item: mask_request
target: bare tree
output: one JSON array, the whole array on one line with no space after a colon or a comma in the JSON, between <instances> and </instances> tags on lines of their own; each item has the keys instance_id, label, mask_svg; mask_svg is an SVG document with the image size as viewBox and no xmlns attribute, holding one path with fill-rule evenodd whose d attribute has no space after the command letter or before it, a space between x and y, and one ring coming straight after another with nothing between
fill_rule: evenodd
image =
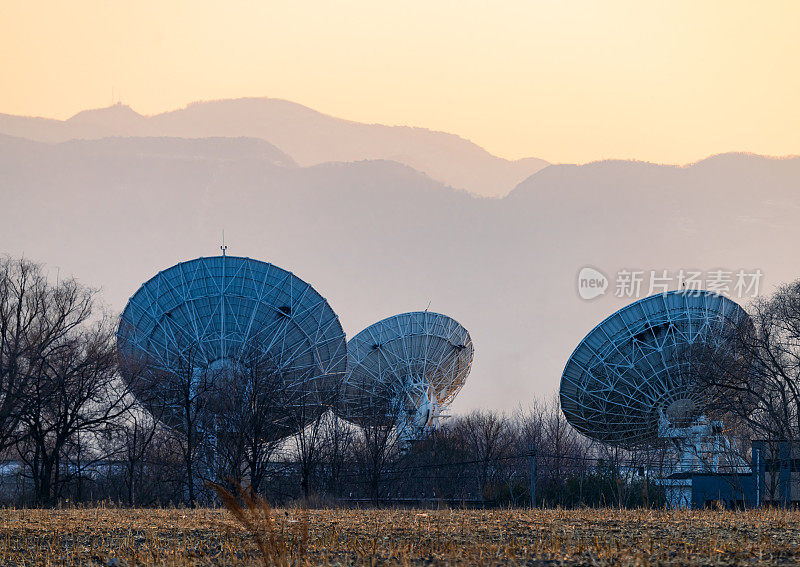
<instances>
[{"instance_id":1,"label":"bare tree","mask_svg":"<svg viewBox=\"0 0 800 567\"><path fill-rule=\"evenodd\" d=\"M19 446L19 453L33 477L37 503L50 504L56 496L64 471L60 470L64 462L65 450L71 443L90 444L93 436L101 434L116 419L127 412L133 402L117 373L117 351L110 319L106 317L91 328L75 330L58 342L58 347L37 362L38 370L32 377L27 389L31 401L21 418L25 433L25 440Z\"/></svg>"},{"instance_id":2,"label":"bare tree","mask_svg":"<svg viewBox=\"0 0 800 567\"><path fill-rule=\"evenodd\" d=\"M401 439L397 427L400 421L401 412L409 411L405 408L405 393L397 385L380 382L376 383L369 375L361 374L357 381L351 381L343 385L342 397L337 400L341 413L357 424L361 434L353 441L353 458L356 463L358 475L367 488L365 492L373 501L375 505L379 504L383 485L389 468L397 462L407 440Z\"/></svg>"},{"instance_id":3,"label":"bare tree","mask_svg":"<svg viewBox=\"0 0 800 567\"><path fill-rule=\"evenodd\" d=\"M36 377L46 370L48 363L64 349L70 335L87 322L91 315L94 292L80 285L73 279L64 280L53 285L49 283L41 265L22 259L1 258L0 263L0 452L14 444L25 431L19 427L21 416L31 411L31 405L37 401L30 396L30 388Z\"/></svg>"},{"instance_id":4,"label":"bare tree","mask_svg":"<svg viewBox=\"0 0 800 567\"><path fill-rule=\"evenodd\" d=\"M240 357L221 380L224 386L213 408L219 423L224 424L224 428L220 428L220 442L218 449L220 461L225 470L217 482L240 484L248 477L251 488L257 492L262 492L267 473L268 462L283 438L293 431L292 408L292 396L276 366L263 355L264 350L251 339Z\"/></svg>"},{"instance_id":5,"label":"bare tree","mask_svg":"<svg viewBox=\"0 0 800 567\"><path fill-rule=\"evenodd\" d=\"M791 441L800 440L800 281L779 288L771 297L755 299L749 307L750 317L718 329L718 337L691 350L691 371L704 389L712 393L714 402L712 409L716 414L731 416L745 424L758 437ZM714 348L714 342L722 344L723 348Z\"/></svg>"},{"instance_id":6,"label":"bare tree","mask_svg":"<svg viewBox=\"0 0 800 567\"><path fill-rule=\"evenodd\" d=\"M777 470L779 461L791 459L800 441L800 280L777 289L771 296L757 298L748 305L749 318L743 318L717 329L712 339L689 349L692 376L713 400L710 410L716 417L724 420L726 428L737 430L738 443L729 446L729 461L737 463L754 456L746 454L745 437L763 442L761 461L767 468ZM778 486L778 474L767 474L765 492L775 499Z\"/></svg>"},{"instance_id":7,"label":"bare tree","mask_svg":"<svg viewBox=\"0 0 800 567\"><path fill-rule=\"evenodd\" d=\"M116 429L121 437L122 445L120 452L125 468L125 488L127 504L132 507L136 504L137 486L143 475L144 463L161 428L157 420L149 414L136 407L126 415L120 417L119 425Z\"/></svg>"},{"instance_id":8,"label":"bare tree","mask_svg":"<svg viewBox=\"0 0 800 567\"><path fill-rule=\"evenodd\" d=\"M513 440L509 422L504 415L490 411L476 410L461 419L457 424L458 430L474 458L478 463L478 476L481 492L485 497L493 472L493 467L499 462L502 457L508 456L509 451L513 448Z\"/></svg>"},{"instance_id":9,"label":"bare tree","mask_svg":"<svg viewBox=\"0 0 800 567\"><path fill-rule=\"evenodd\" d=\"M311 482L321 465L326 454L324 445L330 441L325 433L337 432L327 427L327 419L336 420L332 410L339 404L342 393L344 374L327 374L310 381L303 381L299 388L294 389L292 404L295 410L291 415L297 433L294 438L297 457L299 464L303 497L308 501L311 491Z\"/></svg>"},{"instance_id":10,"label":"bare tree","mask_svg":"<svg viewBox=\"0 0 800 567\"><path fill-rule=\"evenodd\" d=\"M198 489L209 475L202 470L202 458L209 450L209 445L214 443L213 418L209 409L214 402L217 373L201 362L197 345L186 339L176 349L180 354L167 360L155 360L146 353L136 351L124 360L126 380L131 384L140 405L152 416L157 416L175 437L180 440L179 446L184 470L184 484L189 505L194 506L199 498ZM175 341L181 341L185 337L177 336Z\"/></svg>"},{"instance_id":11,"label":"bare tree","mask_svg":"<svg viewBox=\"0 0 800 567\"><path fill-rule=\"evenodd\" d=\"M368 493L375 505L379 505L383 485L386 479L387 469L396 462L401 449L402 441L398 438L395 424L379 420L371 421L364 421L360 426L361 435L355 445L355 455L359 468L367 483Z\"/></svg>"},{"instance_id":12,"label":"bare tree","mask_svg":"<svg viewBox=\"0 0 800 567\"><path fill-rule=\"evenodd\" d=\"M312 416L311 422L300 428L299 432L294 437L296 452L299 463L301 482L301 488L304 499L308 501L311 491L311 479L321 464L323 456L324 430L324 413L317 411L315 416ZM308 411L307 408L300 411Z\"/></svg>"},{"instance_id":13,"label":"bare tree","mask_svg":"<svg viewBox=\"0 0 800 567\"><path fill-rule=\"evenodd\" d=\"M343 494L344 475L352 454L355 437L355 430L354 426L338 417L334 411L329 411L323 419L322 426L323 441L322 446L322 461L325 471L323 476L326 494L337 497Z\"/></svg>"},{"instance_id":14,"label":"bare tree","mask_svg":"<svg viewBox=\"0 0 800 567\"><path fill-rule=\"evenodd\" d=\"M195 506L198 496L198 486L202 486L202 482L207 476L197 469L202 454L214 440L209 438L208 434L213 428L213 418L207 410L215 391L214 373L207 368L195 366L193 358L190 354L168 371L169 383L168 395L156 402L177 406L179 413L176 433L182 435L184 442L180 445L185 469L185 480L189 506Z\"/></svg>"}]
</instances>

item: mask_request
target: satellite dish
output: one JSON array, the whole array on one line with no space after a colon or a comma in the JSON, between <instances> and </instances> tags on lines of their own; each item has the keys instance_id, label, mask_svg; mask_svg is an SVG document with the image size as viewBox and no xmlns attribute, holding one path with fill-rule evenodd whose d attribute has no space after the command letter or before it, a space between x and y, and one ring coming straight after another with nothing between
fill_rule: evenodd
<instances>
[{"instance_id":1,"label":"satellite dish","mask_svg":"<svg viewBox=\"0 0 800 567\"><path fill-rule=\"evenodd\" d=\"M161 383L165 375L179 367L194 372L217 371L222 374L255 357L261 369L267 369L282 399L275 409L275 422L297 422L289 419L291 412L327 403L335 393L346 370L346 339L338 318L325 299L307 283L291 273L267 262L224 255L213 257L205 257L183 262L160 272L142 285L130 299L121 317L117 336L120 351L124 361L123 377L130 379L135 371L140 396L168 386ZM170 392L164 391L164 418L171 424L180 424L180 410L169 406ZM294 432L283 431L281 437Z\"/></svg>"},{"instance_id":2,"label":"satellite dish","mask_svg":"<svg viewBox=\"0 0 800 567\"><path fill-rule=\"evenodd\" d=\"M713 401L714 393L697 385L697 377L691 370L687 349L693 345L702 345L715 351L722 347L721 338L725 329L749 320L747 313L734 301L712 292L679 290L651 296L635 302L614 313L598 325L582 340L569 359L562 374L560 389L560 402L565 417L577 430L591 438L608 444L626 447L642 446L664 435L665 428L686 428L703 415Z\"/></svg>"},{"instance_id":3,"label":"satellite dish","mask_svg":"<svg viewBox=\"0 0 800 567\"><path fill-rule=\"evenodd\" d=\"M468 331L452 318L428 310L397 315L378 322L361 331L348 342L348 369L340 412L342 417L361 425L396 425L400 436L407 439L416 438L437 425L439 417L463 386L470 371L473 354L473 345Z\"/></svg>"}]
</instances>

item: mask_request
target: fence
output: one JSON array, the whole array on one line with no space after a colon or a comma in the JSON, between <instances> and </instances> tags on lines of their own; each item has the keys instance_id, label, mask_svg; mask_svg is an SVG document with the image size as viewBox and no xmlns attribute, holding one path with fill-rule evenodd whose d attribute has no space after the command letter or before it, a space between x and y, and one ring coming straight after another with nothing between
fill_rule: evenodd
<instances>
[{"instance_id":1,"label":"fence","mask_svg":"<svg viewBox=\"0 0 800 567\"><path fill-rule=\"evenodd\" d=\"M758 500L768 502L771 474L766 458L760 482L740 457L712 465L698 460L694 468L679 468L678 457L667 448L658 451L629 452L588 445L560 453L506 446L503 450L476 452L457 445L442 446L430 440L398 450L376 455L364 450L347 452L334 459L322 451L315 459L274 458L265 465L260 485L253 488L276 504L288 504L301 498L312 505L449 506L474 507L527 506L568 507L594 506L651 507L702 505L722 499L726 505L749 506ZM98 460L79 466L74 462L65 462L60 471L61 479L55 500L81 503L108 500L130 505L160 505L186 503L188 480L181 460L162 457L155 459L142 459L136 462L120 460ZM11 460L0 463L0 497L5 504L31 504L35 479L24 462ZM248 474L233 480L226 468L196 472L192 480L199 504L213 504L215 495L205 487L206 481L248 485ZM702 501L697 501L697 485L703 485Z\"/></svg>"}]
</instances>

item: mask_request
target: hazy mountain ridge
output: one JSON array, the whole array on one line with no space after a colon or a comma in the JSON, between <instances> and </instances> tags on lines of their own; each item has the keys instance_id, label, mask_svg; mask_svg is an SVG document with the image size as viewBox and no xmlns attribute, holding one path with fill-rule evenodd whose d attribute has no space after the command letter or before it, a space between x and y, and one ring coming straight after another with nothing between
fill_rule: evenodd
<instances>
[{"instance_id":1,"label":"hazy mountain ridge","mask_svg":"<svg viewBox=\"0 0 800 567\"><path fill-rule=\"evenodd\" d=\"M328 162L347 162L368 159L386 159L406 164L447 185L483 196L502 196L521 181L549 164L535 157L512 161L494 156L472 142L456 135L417 127L365 124L333 117L289 101L264 98L239 99L192 103L185 108L147 117L139 114L129 107L118 104L108 108L83 111L65 121L0 114L0 133L46 142L61 142L72 139L91 139L123 136L200 138L215 137L243 137L260 138L274 145L298 163L305 166Z\"/></svg>"},{"instance_id":2,"label":"hazy mountain ridge","mask_svg":"<svg viewBox=\"0 0 800 567\"><path fill-rule=\"evenodd\" d=\"M131 153L149 157L196 159L229 160L252 159L263 160L280 167L298 167L292 158L264 140L256 138L226 138L220 137L198 138L144 137L113 137L94 140L72 140L58 144L66 149L70 148L78 151L85 150L96 154Z\"/></svg>"},{"instance_id":3,"label":"hazy mountain ridge","mask_svg":"<svg viewBox=\"0 0 800 567\"><path fill-rule=\"evenodd\" d=\"M266 260L293 271L329 299L350 336L381 317L426 307L452 315L470 330L476 345L475 369L454 409L480 407L509 408L556 387L564 362L587 330L629 299L613 297L616 270L762 269L764 288L800 276L792 251L800 235L800 158L778 160L744 155L719 156L685 167L614 161L575 166L551 166L528 178L504 199L482 199L448 187L407 166L384 160L321 164L309 167L283 166L257 156L231 160L237 140L199 141L206 157L186 159L195 141L150 139L73 142L51 145L0 136L0 240L6 253L36 258L103 289L103 297L117 311L143 280L180 260L217 253L224 227L230 253ZM585 265L595 266L611 278L607 295L590 302L580 300L575 288L577 272ZM165 151L163 145L177 144L181 151Z\"/></svg>"},{"instance_id":4,"label":"hazy mountain ridge","mask_svg":"<svg viewBox=\"0 0 800 567\"><path fill-rule=\"evenodd\" d=\"M58 143L46 143L0 134L0 148L5 154L6 160L13 155L19 160L26 161L32 157L50 153L57 155L75 155L79 157L87 157L92 156L96 159L109 159L116 155L146 157L164 160L207 160L222 161L255 160L277 167L297 167L296 163L288 156L269 143L257 138L204 138L200 139L153 137L118 137L70 140Z\"/></svg>"}]
</instances>

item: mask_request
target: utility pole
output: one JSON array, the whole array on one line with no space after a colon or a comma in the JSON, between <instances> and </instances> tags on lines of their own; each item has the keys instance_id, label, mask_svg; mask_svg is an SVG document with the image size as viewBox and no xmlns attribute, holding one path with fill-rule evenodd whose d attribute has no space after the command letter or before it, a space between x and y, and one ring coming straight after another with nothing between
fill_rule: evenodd
<instances>
[{"instance_id":1,"label":"utility pole","mask_svg":"<svg viewBox=\"0 0 800 567\"><path fill-rule=\"evenodd\" d=\"M755 476L756 486L755 503L756 507L760 507L761 501L761 489L760 482L761 476L760 449L755 449Z\"/></svg>"},{"instance_id":2,"label":"utility pole","mask_svg":"<svg viewBox=\"0 0 800 567\"><path fill-rule=\"evenodd\" d=\"M533 442L531 442L529 448L530 470L530 484L531 504L531 508L535 508L536 500L536 469L535 446Z\"/></svg>"}]
</instances>

